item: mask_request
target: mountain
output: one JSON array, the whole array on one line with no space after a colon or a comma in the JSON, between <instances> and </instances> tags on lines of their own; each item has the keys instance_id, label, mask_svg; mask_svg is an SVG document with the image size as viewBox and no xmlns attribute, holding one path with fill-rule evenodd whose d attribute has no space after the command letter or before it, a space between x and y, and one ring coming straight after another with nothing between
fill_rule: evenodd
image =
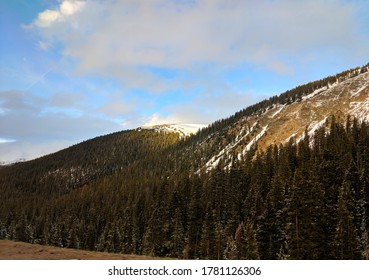
<instances>
[{"instance_id":1,"label":"mountain","mask_svg":"<svg viewBox=\"0 0 369 280\"><path fill-rule=\"evenodd\" d=\"M324 80L299 87L292 91L292 95L286 99L286 95L290 95L290 92L283 94L277 98L273 97L269 102L251 114L246 113L238 117L232 122L228 124L220 131L215 132L211 138L215 137L221 133L223 138L228 139L224 141L217 140L218 143L226 143L218 146L213 156L205 163L204 168L208 169L215 167L221 158L227 158L230 163L233 157L239 159L247 154L250 149L256 146L258 150L266 150L268 146L275 144L285 144L291 139L298 141L302 139L306 129L311 137L317 129L326 125L332 115L344 122L348 115L360 121L369 121L369 79L368 66L362 68L354 69Z\"/></svg>"},{"instance_id":2,"label":"mountain","mask_svg":"<svg viewBox=\"0 0 369 280\"><path fill-rule=\"evenodd\" d=\"M369 64L300 86L246 108L226 119L219 120L207 127L191 124L172 124L138 128L95 138L50 155L38 159L0 168L0 238L41 244L101 251L129 253L181 258L232 259L369 259L369 127L367 123L369 114Z\"/></svg>"}]
</instances>

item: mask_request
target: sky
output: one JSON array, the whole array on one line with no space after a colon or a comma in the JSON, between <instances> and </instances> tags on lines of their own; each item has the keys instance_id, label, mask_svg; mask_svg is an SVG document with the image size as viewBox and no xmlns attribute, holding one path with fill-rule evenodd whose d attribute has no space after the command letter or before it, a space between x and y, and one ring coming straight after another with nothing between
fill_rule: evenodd
<instances>
[{"instance_id":1,"label":"sky","mask_svg":"<svg viewBox=\"0 0 369 280\"><path fill-rule=\"evenodd\" d=\"M365 0L258 0L68 0L0 0L0 163L35 158L97 136L146 125L169 123L186 123L209 124L219 119L227 117L252 104L295 87L369 62L369 2Z\"/></svg>"}]
</instances>

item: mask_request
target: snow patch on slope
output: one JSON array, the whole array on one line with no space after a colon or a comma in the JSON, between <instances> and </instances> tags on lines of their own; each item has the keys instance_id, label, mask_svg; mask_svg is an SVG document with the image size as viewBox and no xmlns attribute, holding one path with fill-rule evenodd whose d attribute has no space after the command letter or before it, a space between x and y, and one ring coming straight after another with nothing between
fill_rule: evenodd
<instances>
[{"instance_id":1,"label":"snow patch on slope","mask_svg":"<svg viewBox=\"0 0 369 280\"><path fill-rule=\"evenodd\" d=\"M287 143L298 134L294 133L288 137L287 138L287 139L282 142L283 144Z\"/></svg>"},{"instance_id":2,"label":"snow patch on slope","mask_svg":"<svg viewBox=\"0 0 369 280\"><path fill-rule=\"evenodd\" d=\"M325 87L317 89L311 93L307 95L302 97L302 100L305 101L314 97L324 91L327 90L327 87Z\"/></svg>"},{"instance_id":3,"label":"snow patch on slope","mask_svg":"<svg viewBox=\"0 0 369 280\"><path fill-rule=\"evenodd\" d=\"M329 117L326 117L320 121L316 121L311 123L308 128L308 134L310 137L314 135L315 132L325 124L328 118ZM299 143L305 136L304 132L301 136L296 139L296 143ZM296 136L296 133L295 133L288 138L289 141L291 138Z\"/></svg>"},{"instance_id":4,"label":"snow patch on slope","mask_svg":"<svg viewBox=\"0 0 369 280\"><path fill-rule=\"evenodd\" d=\"M356 90L351 93L351 98L354 97L358 96L361 92L362 91L369 85L366 84L360 87L360 88Z\"/></svg>"},{"instance_id":5,"label":"snow patch on slope","mask_svg":"<svg viewBox=\"0 0 369 280\"><path fill-rule=\"evenodd\" d=\"M248 151L251 150L251 149L265 134L267 130L268 126L267 124L266 126L264 126L262 130L255 138L251 140L242 152L242 156L245 156ZM241 159L241 155L239 153L238 158L239 159Z\"/></svg>"},{"instance_id":6,"label":"snow patch on slope","mask_svg":"<svg viewBox=\"0 0 369 280\"><path fill-rule=\"evenodd\" d=\"M313 122L309 127L309 133L308 131L309 136L312 136L319 128L323 126L323 125L326 121L328 117L325 117L324 119L318 122Z\"/></svg>"},{"instance_id":7,"label":"snow patch on slope","mask_svg":"<svg viewBox=\"0 0 369 280\"><path fill-rule=\"evenodd\" d=\"M362 121L369 121L369 98L368 98L362 102L351 102L350 104L350 108L353 108L349 110L349 114L353 116Z\"/></svg>"},{"instance_id":8,"label":"snow patch on slope","mask_svg":"<svg viewBox=\"0 0 369 280\"><path fill-rule=\"evenodd\" d=\"M368 73L365 73L365 74L357 76L355 80L350 82L350 87L355 86L355 87L351 92L351 98L353 98L359 96L364 89L368 87Z\"/></svg>"},{"instance_id":9,"label":"snow patch on slope","mask_svg":"<svg viewBox=\"0 0 369 280\"><path fill-rule=\"evenodd\" d=\"M286 105L282 105L284 106L280 106L282 107L280 108L269 117L269 118L273 118L277 115L284 109Z\"/></svg>"},{"instance_id":10,"label":"snow patch on slope","mask_svg":"<svg viewBox=\"0 0 369 280\"><path fill-rule=\"evenodd\" d=\"M154 130L160 132L174 132L178 133L183 136L189 136L195 134L201 129L206 127L208 125L200 124L186 124L182 123L184 124L165 124L161 125L143 126L138 129L143 129Z\"/></svg>"},{"instance_id":11,"label":"snow patch on slope","mask_svg":"<svg viewBox=\"0 0 369 280\"><path fill-rule=\"evenodd\" d=\"M237 145L246 137L247 137L257 124L257 122L255 122L248 130L245 134L243 134L245 129L244 127L237 136L234 141L233 141L229 144L216 155L214 156L205 164L206 170L209 170L216 167L219 163L220 159L224 156L223 155L227 154Z\"/></svg>"}]
</instances>

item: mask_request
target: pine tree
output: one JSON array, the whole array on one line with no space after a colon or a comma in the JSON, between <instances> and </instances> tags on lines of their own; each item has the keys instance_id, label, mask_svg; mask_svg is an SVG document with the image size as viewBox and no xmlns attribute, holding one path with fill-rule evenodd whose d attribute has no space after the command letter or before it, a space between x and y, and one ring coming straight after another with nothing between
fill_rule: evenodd
<instances>
[{"instance_id":1,"label":"pine tree","mask_svg":"<svg viewBox=\"0 0 369 280\"><path fill-rule=\"evenodd\" d=\"M350 192L350 185L345 181L342 185L339 192L338 211L338 220L336 237L335 242L337 247L336 258L341 259L356 259L360 258L359 243L359 238L357 234L357 231L354 225L354 219L352 214L349 210L349 205L352 198Z\"/></svg>"},{"instance_id":2,"label":"pine tree","mask_svg":"<svg viewBox=\"0 0 369 280\"><path fill-rule=\"evenodd\" d=\"M203 259L217 259L218 257L216 250L215 230L216 230L215 226L216 222L214 219L216 216L211 207L209 203L205 211L205 218L202 225L201 236L201 241L200 245L201 249L201 255Z\"/></svg>"},{"instance_id":3,"label":"pine tree","mask_svg":"<svg viewBox=\"0 0 369 280\"><path fill-rule=\"evenodd\" d=\"M253 225L250 221L246 221L245 223L241 223L237 229L235 235L235 240L238 253L238 255L237 259L245 260L248 259L255 260L260 258L259 253L258 247L258 243L256 237L256 232Z\"/></svg>"},{"instance_id":4,"label":"pine tree","mask_svg":"<svg viewBox=\"0 0 369 280\"><path fill-rule=\"evenodd\" d=\"M184 258L194 258L198 257L198 248L200 243L203 225L207 222L207 216L209 213L205 212L210 210L210 205L208 205L204 214L201 205L206 204L208 200L204 199L203 201L200 201L202 192L201 191L201 182L200 178L195 176L190 182L186 182L190 185L190 200L188 204L187 219L187 228L186 245L186 249L184 253Z\"/></svg>"},{"instance_id":5,"label":"pine tree","mask_svg":"<svg viewBox=\"0 0 369 280\"><path fill-rule=\"evenodd\" d=\"M223 256L223 259L228 260L236 260L239 258L239 254L236 242L233 236L229 236L226 241L226 245Z\"/></svg>"}]
</instances>

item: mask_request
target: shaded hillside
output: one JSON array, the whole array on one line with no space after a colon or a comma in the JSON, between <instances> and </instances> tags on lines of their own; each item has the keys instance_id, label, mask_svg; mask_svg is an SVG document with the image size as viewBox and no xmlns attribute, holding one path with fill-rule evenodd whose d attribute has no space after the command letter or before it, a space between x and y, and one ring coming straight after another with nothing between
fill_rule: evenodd
<instances>
[{"instance_id":1,"label":"shaded hillside","mask_svg":"<svg viewBox=\"0 0 369 280\"><path fill-rule=\"evenodd\" d=\"M178 134L174 133L161 134L146 130L141 131L131 130L111 134L92 139L50 155L30 161L3 167L0 171L0 185L3 191L9 188L11 193L30 194L38 194L54 196L58 196L80 187L98 178L106 176L122 170L132 164L141 159L147 159L166 148L179 141Z\"/></svg>"}]
</instances>

